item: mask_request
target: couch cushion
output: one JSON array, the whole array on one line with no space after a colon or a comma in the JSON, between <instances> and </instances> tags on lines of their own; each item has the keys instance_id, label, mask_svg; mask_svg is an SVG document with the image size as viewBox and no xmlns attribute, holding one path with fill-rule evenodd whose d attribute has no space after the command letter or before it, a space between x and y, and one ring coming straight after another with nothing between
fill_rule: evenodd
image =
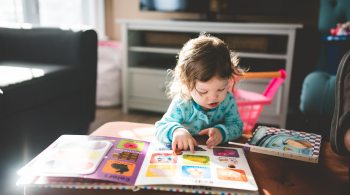
<instances>
[{"instance_id":1,"label":"couch cushion","mask_svg":"<svg viewBox=\"0 0 350 195\"><path fill-rule=\"evenodd\" d=\"M335 96L335 75L327 74L329 73L319 71L315 71L308 75L305 79L303 83L300 100L300 109L302 113L310 115L317 116L331 117L333 113L334 108Z\"/></svg>"},{"instance_id":2,"label":"couch cushion","mask_svg":"<svg viewBox=\"0 0 350 195\"><path fill-rule=\"evenodd\" d=\"M3 92L0 103L0 118L21 111L35 107L41 104L45 104L53 99L62 97L66 94L73 92L80 89L83 79L79 79L79 73L77 68L50 64L51 65L18 62L0 62L0 87Z\"/></svg>"}]
</instances>

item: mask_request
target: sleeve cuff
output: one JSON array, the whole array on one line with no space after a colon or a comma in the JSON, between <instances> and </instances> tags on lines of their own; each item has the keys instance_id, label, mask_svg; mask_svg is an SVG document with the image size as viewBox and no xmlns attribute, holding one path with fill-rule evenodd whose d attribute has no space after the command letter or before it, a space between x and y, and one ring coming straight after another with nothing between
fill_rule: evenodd
<instances>
[{"instance_id":1,"label":"sleeve cuff","mask_svg":"<svg viewBox=\"0 0 350 195\"><path fill-rule=\"evenodd\" d=\"M220 131L222 136L222 142L220 143L225 143L226 141L226 134L224 129L219 125L215 126L216 129L217 127Z\"/></svg>"},{"instance_id":2,"label":"sleeve cuff","mask_svg":"<svg viewBox=\"0 0 350 195\"><path fill-rule=\"evenodd\" d=\"M171 128L168 132L167 137L170 142L172 142L172 140L173 134L175 130L182 127L183 126L175 126Z\"/></svg>"}]
</instances>

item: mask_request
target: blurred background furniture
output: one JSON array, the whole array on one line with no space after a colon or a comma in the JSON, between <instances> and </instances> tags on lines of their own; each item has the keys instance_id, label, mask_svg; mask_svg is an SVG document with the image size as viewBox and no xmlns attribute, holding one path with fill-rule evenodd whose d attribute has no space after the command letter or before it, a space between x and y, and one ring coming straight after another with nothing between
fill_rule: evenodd
<instances>
[{"instance_id":1,"label":"blurred background furniture","mask_svg":"<svg viewBox=\"0 0 350 195\"><path fill-rule=\"evenodd\" d=\"M122 52L121 43L116 41L112 41L100 40L98 43L98 55L97 82L96 103L97 107L107 107L119 105L121 104L121 73L122 57L121 59Z\"/></svg>"},{"instance_id":2,"label":"blurred background furniture","mask_svg":"<svg viewBox=\"0 0 350 195\"><path fill-rule=\"evenodd\" d=\"M302 129L302 130L315 132L323 135L326 140L329 136L329 132L334 106L334 102L335 74L341 58L350 47L350 36L330 36L330 29L336 27L338 23L343 23L350 20L350 1L346 0L321 0L319 13L318 32L314 35L319 41L312 47L319 49L316 51L309 51L310 53L315 52L318 60L306 76L302 84L299 107L300 109L295 120L289 121L288 128L293 129Z\"/></svg>"},{"instance_id":3,"label":"blurred background furniture","mask_svg":"<svg viewBox=\"0 0 350 195\"><path fill-rule=\"evenodd\" d=\"M33 28L29 29L21 28L16 29L6 28L0 28L0 89L4 92L0 96L0 107L1 155L1 188L4 194L8 194L15 185L16 170L55 140L60 134L86 134L90 123L95 119L97 55L97 33L93 30L66 30L55 28Z\"/></svg>"}]
</instances>

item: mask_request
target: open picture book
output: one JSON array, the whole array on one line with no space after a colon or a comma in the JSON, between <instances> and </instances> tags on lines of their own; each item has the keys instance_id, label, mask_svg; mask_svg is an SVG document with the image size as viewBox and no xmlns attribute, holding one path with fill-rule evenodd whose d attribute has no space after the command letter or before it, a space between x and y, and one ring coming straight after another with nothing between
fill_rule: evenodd
<instances>
[{"instance_id":1,"label":"open picture book","mask_svg":"<svg viewBox=\"0 0 350 195\"><path fill-rule=\"evenodd\" d=\"M203 145L196 146L194 154L189 151L182 151L181 154L175 154L171 149L171 145L155 144L144 141L111 137L79 135L62 135L46 149L21 169L17 172L21 177L17 183L19 185L43 185L48 188L51 185L61 185L62 187L91 188L101 188L101 186L107 186L111 189L139 188L144 189L174 190L190 192L195 189L193 192L215 192L223 194L235 191L241 193L247 193L251 194L258 193L258 188L251 171L243 150L239 148L217 147L210 149Z\"/></svg>"},{"instance_id":2,"label":"open picture book","mask_svg":"<svg viewBox=\"0 0 350 195\"><path fill-rule=\"evenodd\" d=\"M322 136L314 133L310 133L299 131L290 130L271 127L263 126L258 126L254 132L251 138L245 144L233 142L229 142L229 144L246 147L253 152L261 153L271 155L298 160L315 163L319 163L318 162L320 151Z\"/></svg>"}]
</instances>

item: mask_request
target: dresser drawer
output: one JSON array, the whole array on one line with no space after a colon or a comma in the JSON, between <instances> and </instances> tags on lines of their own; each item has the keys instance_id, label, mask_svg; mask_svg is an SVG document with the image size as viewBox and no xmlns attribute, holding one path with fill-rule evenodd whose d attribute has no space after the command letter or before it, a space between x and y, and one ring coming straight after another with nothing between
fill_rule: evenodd
<instances>
[{"instance_id":1,"label":"dresser drawer","mask_svg":"<svg viewBox=\"0 0 350 195\"><path fill-rule=\"evenodd\" d=\"M129 96L130 98L137 97L148 98L156 100L168 100L168 99L165 93L166 89L167 74L166 70L145 69L141 68L130 68L129 71L128 77Z\"/></svg>"}]
</instances>

